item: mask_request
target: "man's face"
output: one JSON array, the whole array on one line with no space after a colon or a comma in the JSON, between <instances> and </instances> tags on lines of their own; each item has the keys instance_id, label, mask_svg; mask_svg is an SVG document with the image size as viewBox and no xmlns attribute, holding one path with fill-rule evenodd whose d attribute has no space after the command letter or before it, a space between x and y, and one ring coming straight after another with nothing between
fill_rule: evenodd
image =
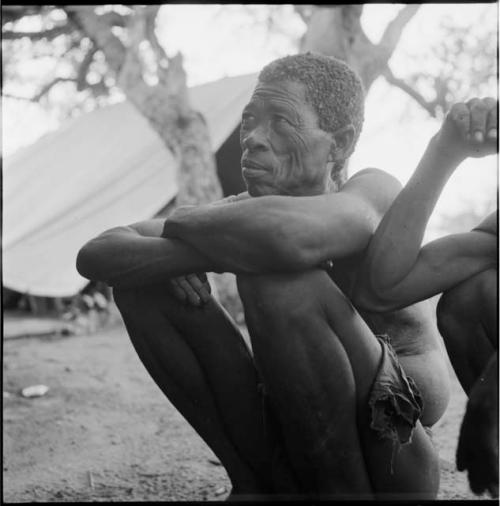
<instances>
[{"instance_id":1,"label":"man's face","mask_svg":"<svg viewBox=\"0 0 500 506\"><path fill-rule=\"evenodd\" d=\"M305 84L288 81L277 81L272 83L258 83L249 104L244 108L240 133L240 141L243 153L241 162L243 178L251 196L273 195L314 195L326 192L330 175L327 163L333 140L333 136L319 128L317 114L311 105L305 101Z\"/></svg>"}]
</instances>

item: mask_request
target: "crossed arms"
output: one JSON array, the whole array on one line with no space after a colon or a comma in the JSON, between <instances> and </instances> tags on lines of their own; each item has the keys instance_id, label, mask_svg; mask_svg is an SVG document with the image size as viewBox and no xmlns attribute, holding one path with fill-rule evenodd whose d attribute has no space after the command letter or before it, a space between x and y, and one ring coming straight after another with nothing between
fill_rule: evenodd
<instances>
[{"instance_id":1,"label":"crossed arms","mask_svg":"<svg viewBox=\"0 0 500 506\"><path fill-rule=\"evenodd\" d=\"M158 283L183 274L208 272L258 273L303 270L314 267L328 259L340 258L362 250L366 247L381 218L400 190L400 184L391 176L377 169L366 169L353 176L338 193L311 197L290 197L272 196L249 198L200 206L180 208L165 221L161 219L151 220L109 230L89 242L80 250L77 260L77 269L85 277L106 282L114 287L128 287Z\"/></svg>"}]
</instances>

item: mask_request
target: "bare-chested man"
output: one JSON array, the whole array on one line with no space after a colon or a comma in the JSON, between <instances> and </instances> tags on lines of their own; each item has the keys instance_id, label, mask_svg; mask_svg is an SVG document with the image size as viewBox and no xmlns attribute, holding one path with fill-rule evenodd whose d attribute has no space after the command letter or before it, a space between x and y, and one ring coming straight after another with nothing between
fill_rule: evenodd
<instances>
[{"instance_id":1,"label":"bare-chested man","mask_svg":"<svg viewBox=\"0 0 500 506\"><path fill-rule=\"evenodd\" d=\"M430 308L426 302L385 314L357 312L347 297L355 283L364 251L381 219L402 187L395 178L378 169L365 169L342 184L344 162L353 150L363 122L363 90L358 77L342 61L307 53L276 60L263 69L250 101L243 111L241 131L242 173L249 192L214 204L179 208L165 220L152 220L109 230L83 246L76 263L82 276L109 282L137 353L156 383L220 458L233 485L233 495L303 494L337 498L436 498L439 482L438 458L427 429L442 416L449 399L449 378ZM210 295L204 272L235 272L253 348L249 352L235 323Z\"/></svg>"},{"instance_id":2,"label":"bare-chested man","mask_svg":"<svg viewBox=\"0 0 500 506\"><path fill-rule=\"evenodd\" d=\"M414 174L384 217L371 242L364 258L362 282L354 294L354 300L363 307L381 311L394 310L444 292L437 307L438 324L456 374L469 399L467 412L462 425L457 454L457 465L460 470L467 470L472 490L478 494L488 490L493 497L498 495L498 226L497 210L470 232L450 235L431 242L420 248L427 223L442 190L448 179L466 157L482 157L498 152L498 138L497 101L491 98L475 99L453 106L440 131L431 141Z\"/></svg>"}]
</instances>

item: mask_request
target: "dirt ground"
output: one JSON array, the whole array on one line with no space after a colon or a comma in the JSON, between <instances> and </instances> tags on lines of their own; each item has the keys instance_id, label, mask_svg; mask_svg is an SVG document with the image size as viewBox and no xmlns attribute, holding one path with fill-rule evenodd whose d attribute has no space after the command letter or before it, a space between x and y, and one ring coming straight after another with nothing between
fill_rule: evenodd
<instances>
[{"instance_id":1,"label":"dirt ground","mask_svg":"<svg viewBox=\"0 0 500 506\"><path fill-rule=\"evenodd\" d=\"M45 338L8 339L4 341L3 458L3 499L8 502L79 501L121 501L224 500L231 489L226 474L211 451L163 395L150 378L134 351L123 326L116 324L93 335ZM454 455L459 427L467 398L454 378L452 399L446 414L435 428L435 440L440 452L442 468L440 499L470 499L475 497L469 490L465 474L455 471ZM45 396L31 399L22 397L19 390L32 384L46 384L50 389Z\"/></svg>"}]
</instances>

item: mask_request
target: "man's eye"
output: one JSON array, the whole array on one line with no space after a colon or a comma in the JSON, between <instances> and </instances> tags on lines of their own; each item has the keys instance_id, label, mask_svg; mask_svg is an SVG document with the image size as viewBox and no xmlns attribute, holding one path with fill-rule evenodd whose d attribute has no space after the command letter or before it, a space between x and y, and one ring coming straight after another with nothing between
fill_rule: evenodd
<instances>
[{"instance_id":1,"label":"man's eye","mask_svg":"<svg viewBox=\"0 0 500 506\"><path fill-rule=\"evenodd\" d=\"M249 113L243 113L242 116L242 122L243 124L247 124L255 119L254 115L253 115Z\"/></svg>"},{"instance_id":2,"label":"man's eye","mask_svg":"<svg viewBox=\"0 0 500 506\"><path fill-rule=\"evenodd\" d=\"M274 118L274 122L280 125L291 125L292 123L286 117L279 115L275 115Z\"/></svg>"}]
</instances>

